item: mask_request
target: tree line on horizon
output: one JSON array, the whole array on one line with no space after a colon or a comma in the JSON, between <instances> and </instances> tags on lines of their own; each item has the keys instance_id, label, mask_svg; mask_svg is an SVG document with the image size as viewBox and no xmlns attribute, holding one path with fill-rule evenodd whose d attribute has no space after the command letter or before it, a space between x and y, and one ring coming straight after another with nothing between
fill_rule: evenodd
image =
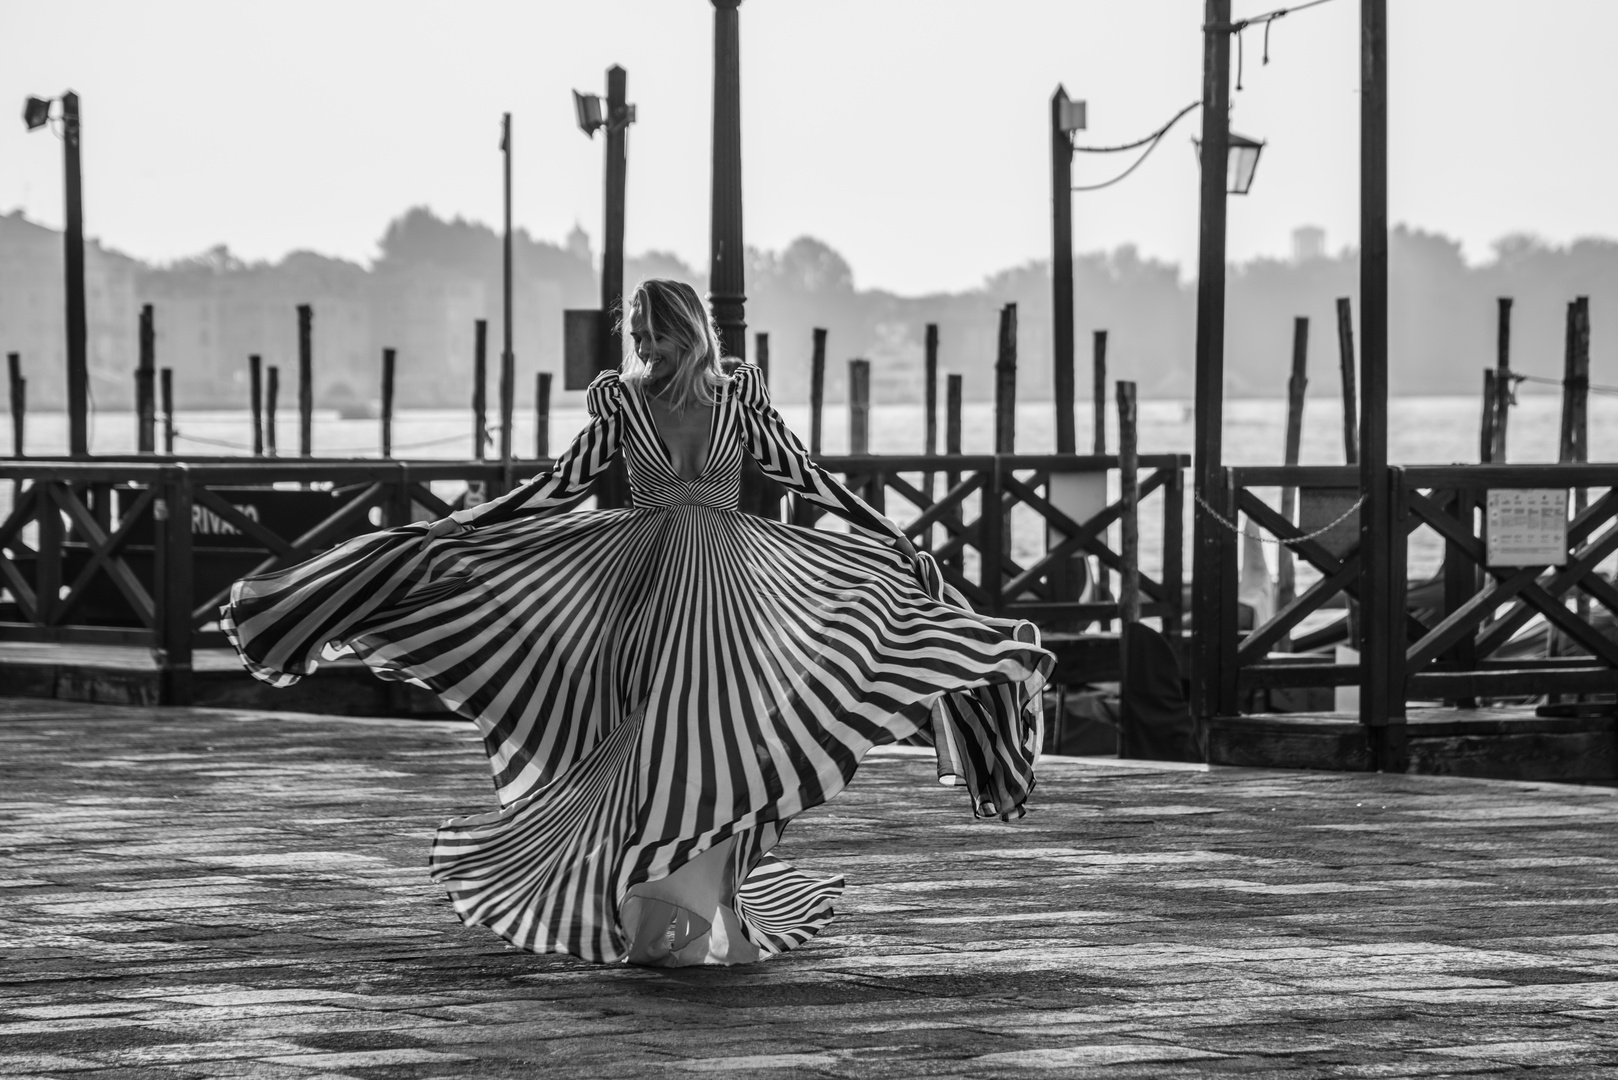
<instances>
[{"instance_id":1,"label":"tree line on horizon","mask_svg":"<svg viewBox=\"0 0 1618 1080\"><path fill-rule=\"evenodd\" d=\"M155 266L94 245L88 255L93 390L102 408L128 407L140 304L155 304L159 366L173 366L182 407L245 405L247 356L282 365L286 387L296 360L296 304L314 305L317 407L376 398L381 348L397 349L400 407L444 407L471 395L473 321L488 319L491 387L500 347L500 237L491 227L417 207L391 221L369 266L300 250L274 262L243 262L222 245L193 258ZM747 249L749 352L757 331L769 334L773 391L785 402L807 400L812 329L828 330L827 399L843 400L848 359L870 359L876 401L919 401L925 325L940 327L940 369L963 374L968 399L991 398L999 308L1018 305L1019 398L1048 399L1052 382L1050 264L1040 259L989 274L977 288L912 296L859 287L849 261L822 240L801 236L779 251ZM1390 236L1390 384L1393 394L1481 393L1481 369L1495 364L1496 297L1514 298L1512 364L1519 372L1560 377L1565 305L1577 295L1593 298L1592 375L1602 380L1601 313L1618 283L1618 240L1586 239L1558 246L1519 233L1497 241L1488 260L1469 265L1457 240L1401 225ZM1130 245L1075 258L1076 381L1081 399L1089 397L1092 332L1107 330L1109 376L1138 382L1143 398L1186 399L1193 377L1195 285L1174 263L1145 257ZM1346 249L1314 259L1257 258L1228 267L1226 382L1231 397L1282 396L1290 369L1294 316L1308 316L1312 393L1337 396L1336 298L1349 296L1358 313L1356 252ZM61 401L61 235L14 214L0 217L0 351L24 353L32 404L48 407ZM514 237L514 334L520 404L527 405L535 371L561 372L561 311L599 305L596 258L587 235L578 227L560 244L519 232ZM670 253L653 251L626 258L626 282L657 276L683 278L704 289L707 274Z\"/></svg>"}]
</instances>

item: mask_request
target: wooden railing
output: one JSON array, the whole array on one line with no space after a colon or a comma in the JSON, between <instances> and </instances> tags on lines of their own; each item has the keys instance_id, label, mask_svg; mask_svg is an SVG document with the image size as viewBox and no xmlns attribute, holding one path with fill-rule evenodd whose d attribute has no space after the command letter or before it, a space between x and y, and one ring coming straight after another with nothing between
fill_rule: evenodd
<instances>
[{"instance_id":1,"label":"wooden railing","mask_svg":"<svg viewBox=\"0 0 1618 1080\"><path fill-rule=\"evenodd\" d=\"M12 481L14 505L0 526L0 639L138 645L152 648L165 677L164 701L187 702L194 649L225 644L215 623L232 581L298 563L349 537L423 517L440 517L456 505L431 485L479 483L492 495L544 463L445 462L264 460L158 461L149 458L108 462L28 461L0 464L0 481ZM1116 601L1082 598L1073 568L1075 557L1094 557L1102 567L1121 571L1124 557L1106 543L1107 529L1123 511L1114 500L1084 521L1075 521L1051 502L1051 477L1067 473L1108 474L1117 460L1097 456L827 457L821 464L846 477L881 510L907 500L916 513L899 521L919 547L935 552L949 580L985 613L1065 625L1120 617ZM1166 455L1141 458L1142 495L1161 490L1162 571L1142 576L1143 616L1160 618L1167 632L1177 633L1181 624L1184 457ZM1010 519L1023 506L1057 540L1037 557L1019 560L1012 551ZM789 513L798 524L812 524L818 515L799 503Z\"/></svg>"},{"instance_id":2,"label":"wooden railing","mask_svg":"<svg viewBox=\"0 0 1618 1080\"><path fill-rule=\"evenodd\" d=\"M1075 558L1093 557L1104 570L1122 573L1125 557L1107 544L1107 530L1121 519L1123 503L1113 499L1079 522L1053 503L1051 476L1088 473L1103 478L1119 468L1116 456L1064 455L995 455L929 456L870 455L821 458L822 467L839 475L877 510L887 513L893 495L913 506L917 516L897 520L913 543L937 557L946 577L980 611L1002 617L1027 618L1053 626L1119 619L1117 600L1082 600L1071 567ZM1141 499L1162 492L1160 531L1162 566L1158 576L1141 574L1142 617L1161 619L1166 633L1179 634L1182 624L1184 471L1189 461L1184 455L1147 455L1139 458ZM1060 539L1024 565L1013 555L1010 523L1015 507L1031 510L1039 526ZM795 499L788 518L799 525L810 525L822 515L812 504ZM976 553L976 579L969 577L965 554Z\"/></svg>"},{"instance_id":3,"label":"wooden railing","mask_svg":"<svg viewBox=\"0 0 1618 1080\"><path fill-rule=\"evenodd\" d=\"M1407 616L1419 631L1404 634L1405 648L1394 651L1395 675L1403 679L1408 697L1459 700L1490 696L1610 694L1618 690L1618 644L1589 618L1595 604L1618 615L1618 589L1596 569L1618 550L1618 465L1510 465L1394 468L1392 478L1397 542L1422 527L1432 529L1445 543L1442 605ZM1581 511L1574 497L1561 565L1491 566L1486 561L1485 531L1476 526L1486 513L1488 491L1525 490L1585 492L1596 497ZM1538 615L1547 622L1545 657L1506 655L1516 636ZM1399 609L1415 607L1401 587L1394 596Z\"/></svg>"},{"instance_id":4,"label":"wooden railing","mask_svg":"<svg viewBox=\"0 0 1618 1080\"><path fill-rule=\"evenodd\" d=\"M1219 715L1236 715L1255 690L1358 685L1361 667L1303 654L1334 642L1389 649L1394 720L1404 716L1406 700L1441 700L1466 704L1482 698L1618 692L1618 642L1602 632L1577 604L1618 614L1618 590L1596 567L1618 551L1618 465L1465 466L1389 468L1393 527L1389 547L1395 579L1389 626L1350 626L1361 583L1356 516L1326 536L1302 540L1307 527L1287 521L1253 489L1289 487L1337 493L1336 505L1351 505L1360 488L1356 467L1250 467L1225 469L1227 481L1213 508L1234 523L1237 511L1272 538L1289 541L1293 555L1318 575L1312 584L1261 624L1241 633L1234 588L1228 588L1216 633L1221 651L1215 704ZM1568 523L1563 565L1489 566L1483 520L1489 491L1592 489L1593 501ZM1425 528L1443 545L1444 558L1437 576L1413 583L1409 571L1411 538ZM1560 655L1524 656L1519 632L1538 616L1561 638ZM1219 529L1226 582L1235 582L1242 539L1234 530ZM1335 604L1346 609L1333 624L1306 634L1294 633L1305 620Z\"/></svg>"}]
</instances>

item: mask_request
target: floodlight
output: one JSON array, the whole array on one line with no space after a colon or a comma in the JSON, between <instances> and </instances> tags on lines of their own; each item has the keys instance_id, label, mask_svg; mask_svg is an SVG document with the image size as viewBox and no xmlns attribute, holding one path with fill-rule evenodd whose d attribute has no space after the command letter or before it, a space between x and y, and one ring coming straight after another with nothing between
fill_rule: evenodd
<instances>
[{"instance_id":1,"label":"floodlight","mask_svg":"<svg viewBox=\"0 0 1618 1080\"><path fill-rule=\"evenodd\" d=\"M577 122L581 131L593 138L594 132L604 125L602 98L598 95L584 94L574 90L573 95Z\"/></svg>"},{"instance_id":2,"label":"floodlight","mask_svg":"<svg viewBox=\"0 0 1618 1080\"><path fill-rule=\"evenodd\" d=\"M45 126L49 119L50 108L52 100L30 96L26 100L23 116L27 129L31 131Z\"/></svg>"}]
</instances>

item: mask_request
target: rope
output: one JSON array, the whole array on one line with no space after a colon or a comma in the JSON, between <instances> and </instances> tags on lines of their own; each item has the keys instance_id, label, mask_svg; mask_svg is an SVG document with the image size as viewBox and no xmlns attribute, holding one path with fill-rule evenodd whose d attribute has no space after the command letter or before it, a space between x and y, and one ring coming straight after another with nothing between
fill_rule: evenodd
<instances>
[{"instance_id":1,"label":"rope","mask_svg":"<svg viewBox=\"0 0 1618 1080\"><path fill-rule=\"evenodd\" d=\"M1146 148L1132 164L1120 174L1104 182L1096 184L1072 186L1071 191L1082 192L1099 190L1120 182L1138 169L1156 148L1172 126L1192 110L1200 106L1201 102L1194 102L1181 110L1164 125L1145 139L1115 147L1077 147L1073 149L1093 153L1109 153L1130 149L1145 144Z\"/></svg>"},{"instance_id":2,"label":"rope","mask_svg":"<svg viewBox=\"0 0 1618 1080\"><path fill-rule=\"evenodd\" d=\"M216 446L250 452L254 449L249 445L226 440L187 435L175 430L175 439L201 444ZM465 440L469 436L463 435L454 435L412 443L394 444L393 450L406 450L426 448ZM323 452L333 454L351 454L366 453L379 449L375 445L364 447L322 447ZM502 428L497 426L489 429L492 434L498 434Z\"/></svg>"},{"instance_id":3,"label":"rope","mask_svg":"<svg viewBox=\"0 0 1618 1080\"><path fill-rule=\"evenodd\" d=\"M1308 533L1285 539L1270 537L1252 536L1262 543L1289 546L1317 538L1333 530L1358 512L1366 501L1367 496L1362 494L1350 508L1333 521ZM1198 506L1220 524L1232 532L1248 536L1239 526L1229 521L1204 499L1200 493L1194 493L1194 498Z\"/></svg>"},{"instance_id":4,"label":"rope","mask_svg":"<svg viewBox=\"0 0 1618 1080\"><path fill-rule=\"evenodd\" d=\"M1113 153L1134 149L1161 138L1176 122L1203 103L1199 99L1186 106L1166 123L1146 137L1130 143L1104 147L1082 146L1073 146L1074 152L1095 153Z\"/></svg>"},{"instance_id":5,"label":"rope","mask_svg":"<svg viewBox=\"0 0 1618 1080\"><path fill-rule=\"evenodd\" d=\"M1512 372L1509 377L1514 383L1531 382L1548 385L1561 386L1569 385L1566 380L1516 373ZM1572 385L1597 393L1618 395L1618 386L1591 383L1587 380L1575 380Z\"/></svg>"}]
</instances>

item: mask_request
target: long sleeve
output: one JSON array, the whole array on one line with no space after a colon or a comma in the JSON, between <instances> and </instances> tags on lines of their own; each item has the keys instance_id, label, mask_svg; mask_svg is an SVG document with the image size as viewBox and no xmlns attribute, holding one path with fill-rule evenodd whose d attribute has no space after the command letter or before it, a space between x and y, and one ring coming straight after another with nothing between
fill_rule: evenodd
<instances>
[{"instance_id":1,"label":"long sleeve","mask_svg":"<svg viewBox=\"0 0 1618 1080\"><path fill-rule=\"evenodd\" d=\"M548 471L539 474L499 498L455 512L451 516L463 525L480 526L505 521L522 513L560 509L586 495L594 479L608 467L619 451L621 428L621 388L617 371L605 371L592 382L587 393L587 406L591 421Z\"/></svg>"},{"instance_id":2,"label":"long sleeve","mask_svg":"<svg viewBox=\"0 0 1618 1080\"><path fill-rule=\"evenodd\" d=\"M754 364L741 364L732 375L747 450L766 474L807 499L844 518L852 525L883 539L905 538L903 532L891 521L855 495L849 488L812 461L802 443L788 428L771 403L760 369Z\"/></svg>"}]
</instances>

